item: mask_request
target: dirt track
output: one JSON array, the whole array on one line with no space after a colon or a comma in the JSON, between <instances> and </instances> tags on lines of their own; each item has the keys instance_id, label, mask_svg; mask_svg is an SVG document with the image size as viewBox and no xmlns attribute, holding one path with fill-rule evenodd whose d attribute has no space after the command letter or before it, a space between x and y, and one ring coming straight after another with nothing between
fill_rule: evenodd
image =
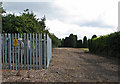
<instances>
[{"instance_id":1,"label":"dirt track","mask_svg":"<svg viewBox=\"0 0 120 84\"><path fill-rule=\"evenodd\" d=\"M25 70L21 70L19 74L20 75L17 75L17 71L4 70L3 73L3 82L14 82L12 81L25 82L29 81L32 82L105 82L103 81L117 82L118 80L118 61L116 60L108 59L104 57L96 56L98 55L93 55L88 53L84 53L84 51L80 49L68 48L55 48L54 47L53 52L52 60L51 60L49 68L45 70L46 69L38 70L30 70L29 73Z\"/></svg>"}]
</instances>

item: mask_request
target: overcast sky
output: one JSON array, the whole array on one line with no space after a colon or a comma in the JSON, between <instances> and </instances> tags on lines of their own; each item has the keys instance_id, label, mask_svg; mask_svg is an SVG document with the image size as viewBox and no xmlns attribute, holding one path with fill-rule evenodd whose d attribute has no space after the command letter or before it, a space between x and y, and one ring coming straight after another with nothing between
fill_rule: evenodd
<instances>
[{"instance_id":1,"label":"overcast sky","mask_svg":"<svg viewBox=\"0 0 120 84\"><path fill-rule=\"evenodd\" d=\"M104 35L117 31L118 21L118 1L120 0L53 0L55 1L39 2L4 2L3 4L4 10L5 8L8 13L14 13L18 14L19 12L23 12L23 10L28 8L36 14L39 19L45 15L47 20L46 19L46 24L49 29L50 27L50 33L54 33L57 37L62 38L69 36L70 33L76 34L77 35L79 39L81 39L85 36L89 37L90 39L93 34L99 35L97 36Z\"/></svg>"}]
</instances>

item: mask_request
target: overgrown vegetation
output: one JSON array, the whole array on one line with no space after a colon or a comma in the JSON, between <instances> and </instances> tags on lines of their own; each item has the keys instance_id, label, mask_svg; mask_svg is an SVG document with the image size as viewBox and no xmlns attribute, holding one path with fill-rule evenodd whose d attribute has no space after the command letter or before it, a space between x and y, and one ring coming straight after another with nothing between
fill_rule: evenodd
<instances>
[{"instance_id":1,"label":"overgrown vegetation","mask_svg":"<svg viewBox=\"0 0 120 84\"><path fill-rule=\"evenodd\" d=\"M50 32L46 29L45 20L46 22L46 18L45 16L40 19L38 18L36 18L36 16L33 12L29 12L29 9L25 9L27 10L23 10L25 11L19 15L20 16L13 14L6 14L2 16L2 32L5 33L47 33L50 37L52 39L52 43L53 47L57 47L60 45L60 41L54 34L48 33Z\"/></svg>"},{"instance_id":2,"label":"overgrown vegetation","mask_svg":"<svg viewBox=\"0 0 120 84\"><path fill-rule=\"evenodd\" d=\"M72 47L72 48L76 47L77 39L77 35L70 34L70 36L65 38L66 39L62 39L61 43L62 43L61 47Z\"/></svg>"},{"instance_id":3,"label":"overgrown vegetation","mask_svg":"<svg viewBox=\"0 0 120 84\"><path fill-rule=\"evenodd\" d=\"M106 56L120 57L120 32L117 32L107 35L94 38L88 40L89 51L92 53L98 54Z\"/></svg>"},{"instance_id":4,"label":"overgrown vegetation","mask_svg":"<svg viewBox=\"0 0 120 84\"><path fill-rule=\"evenodd\" d=\"M61 42L61 46L59 47L65 47L78 48L87 48L88 47L88 43L87 38L85 35L82 42L81 38L80 40L78 40L77 35L70 34L69 37L65 37L65 39L62 39Z\"/></svg>"},{"instance_id":5,"label":"overgrown vegetation","mask_svg":"<svg viewBox=\"0 0 120 84\"><path fill-rule=\"evenodd\" d=\"M88 43L87 38L88 37L84 36L83 41L83 46L81 47L86 48L88 47Z\"/></svg>"}]
</instances>

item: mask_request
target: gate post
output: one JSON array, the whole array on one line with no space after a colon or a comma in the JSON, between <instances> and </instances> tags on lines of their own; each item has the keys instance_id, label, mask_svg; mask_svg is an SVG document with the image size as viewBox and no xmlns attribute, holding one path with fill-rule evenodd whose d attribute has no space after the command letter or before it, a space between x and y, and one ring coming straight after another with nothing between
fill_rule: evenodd
<instances>
[{"instance_id":1,"label":"gate post","mask_svg":"<svg viewBox=\"0 0 120 84\"><path fill-rule=\"evenodd\" d=\"M44 33L44 67L46 70L47 66L47 51L46 53L47 49L47 42L46 33Z\"/></svg>"}]
</instances>

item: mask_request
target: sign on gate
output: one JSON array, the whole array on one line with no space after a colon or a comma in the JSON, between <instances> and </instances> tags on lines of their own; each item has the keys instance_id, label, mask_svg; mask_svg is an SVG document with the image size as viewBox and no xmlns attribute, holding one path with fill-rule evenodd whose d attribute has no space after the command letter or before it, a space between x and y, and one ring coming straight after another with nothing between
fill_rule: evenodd
<instances>
[{"instance_id":1,"label":"sign on gate","mask_svg":"<svg viewBox=\"0 0 120 84\"><path fill-rule=\"evenodd\" d=\"M6 34L2 34L2 41L1 40L0 43L2 42L2 44L0 47L3 49L1 49L2 55L2 66L3 64L2 68L5 69L15 70L22 69L27 69L27 70L31 69L35 69L48 68L52 54L51 55L52 51L51 52L52 48L51 40L47 34L42 33L36 34L38 33L34 34L35 33L31 34L32 33L28 34L24 33L25 34L18 34L20 33L16 34L17 33L13 34L9 34L5 33Z\"/></svg>"},{"instance_id":2,"label":"sign on gate","mask_svg":"<svg viewBox=\"0 0 120 84\"><path fill-rule=\"evenodd\" d=\"M17 46L18 48L18 39L13 39L13 46Z\"/></svg>"}]
</instances>

